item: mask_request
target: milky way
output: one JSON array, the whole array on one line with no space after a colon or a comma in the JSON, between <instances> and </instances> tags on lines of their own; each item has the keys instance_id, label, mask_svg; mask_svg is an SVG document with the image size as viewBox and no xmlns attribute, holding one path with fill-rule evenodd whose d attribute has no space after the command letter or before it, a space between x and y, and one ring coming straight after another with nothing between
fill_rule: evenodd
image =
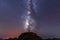
<instances>
[{"instance_id":1,"label":"milky way","mask_svg":"<svg viewBox=\"0 0 60 40\"><path fill-rule=\"evenodd\" d=\"M34 20L31 16L33 11L32 12L33 5L32 1L33 2L32 0L28 0L27 3L27 13L25 15L25 20L24 24L25 22L24 26L25 24L24 29L28 31L32 31L35 25L35 21Z\"/></svg>"}]
</instances>

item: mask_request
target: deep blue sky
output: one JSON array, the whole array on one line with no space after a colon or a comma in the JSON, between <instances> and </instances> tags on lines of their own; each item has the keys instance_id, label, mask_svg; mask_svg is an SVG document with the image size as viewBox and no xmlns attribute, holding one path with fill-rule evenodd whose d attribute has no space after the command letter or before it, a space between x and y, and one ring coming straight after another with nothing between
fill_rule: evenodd
<instances>
[{"instance_id":1,"label":"deep blue sky","mask_svg":"<svg viewBox=\"0 0 60 40\"><path fill-rule=\"evenodd\" d=\"M34 1L37 4L34 6L34 11L35 11L35 13L34 16L36 17L34 18L36 20L36 24L37 24L36 28L35 28L36 32L39 32L43 37L59 37L60 38L60 0L34 0ZM22 22L23 22L22 16L26 13L26 8L27 8L26 3L28 2L26 0L0 0L0 37L5 38L6 37L7 38L7 37L14 37L21 33L21 32L23 32L23 26L22 26ZM14 33L16 33L15 35ZM11 32L11 33L10 33ZM13 34L14 34L14 35Z\"/></svg>"}]
</instances>

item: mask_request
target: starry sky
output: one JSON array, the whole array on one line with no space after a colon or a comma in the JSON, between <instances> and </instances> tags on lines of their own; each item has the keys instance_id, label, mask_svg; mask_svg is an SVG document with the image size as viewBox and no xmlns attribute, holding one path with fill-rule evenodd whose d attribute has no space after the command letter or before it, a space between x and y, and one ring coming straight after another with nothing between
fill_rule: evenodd
<instances>
[{"instance_id":1,"label":"starry sky","mask_svg":"<svg viewBox=\"0 0 60 40\"><path fill-rule=\"evenodd\" d=\"M33 5L35 13L34 14L34 19L36 22L36 26L34 30L35 30L37 34L38 32L40 36L48 38L46 37L55 37L60 38L60 0L33 0L34 7ZM27 0L0 0L0 38L6 38L13 37L11 38L16 37L19 35L23 32L24 32L23 22L24 20L22 16L25 15L26 11L27 13L26 7L27 9L27 5L25 4L27 4ZM34 5L34 3L35 3L35 4Z\"/></svg>"}]
</instances>

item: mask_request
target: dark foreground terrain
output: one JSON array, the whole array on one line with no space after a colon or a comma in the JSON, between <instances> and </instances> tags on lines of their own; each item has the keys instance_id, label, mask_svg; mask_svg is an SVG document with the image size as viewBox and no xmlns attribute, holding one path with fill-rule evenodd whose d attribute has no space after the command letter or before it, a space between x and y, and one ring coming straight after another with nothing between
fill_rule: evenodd
<instances>
[{"instance_id":1,"label":"dark foreground terrain","mask_svg":"<svg viewBox=\"0 0 60 40\"><path fill-rule=\"evenodd\" d=\"M36 36L38 35L32 32L24 32L26 33L22 33L19 37L18 35L18 38L14 38L4 39L0 39L1 40L60 40L59 38L55 38L51 39L50 38L46 39L42 39L40 36Z\"/></svg>"}]
</instances>

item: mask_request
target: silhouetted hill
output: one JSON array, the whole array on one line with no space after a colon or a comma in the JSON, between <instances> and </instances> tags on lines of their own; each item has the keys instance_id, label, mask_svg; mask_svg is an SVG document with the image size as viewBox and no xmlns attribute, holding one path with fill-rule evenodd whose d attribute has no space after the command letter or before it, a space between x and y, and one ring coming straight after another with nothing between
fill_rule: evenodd
<instances>
[{"instance_id":1,"label":"silhouetted hill","mask_svg":"<svg viewBox=\"0 0 60 40\"><path fill-rule=\"evenodd\" d=\"M38 35L32 32L24 32L26 33L22 33L18 38L18 40L42 40L42 38L38 36L36 36Z\"/></svg>"}]
</instances>

